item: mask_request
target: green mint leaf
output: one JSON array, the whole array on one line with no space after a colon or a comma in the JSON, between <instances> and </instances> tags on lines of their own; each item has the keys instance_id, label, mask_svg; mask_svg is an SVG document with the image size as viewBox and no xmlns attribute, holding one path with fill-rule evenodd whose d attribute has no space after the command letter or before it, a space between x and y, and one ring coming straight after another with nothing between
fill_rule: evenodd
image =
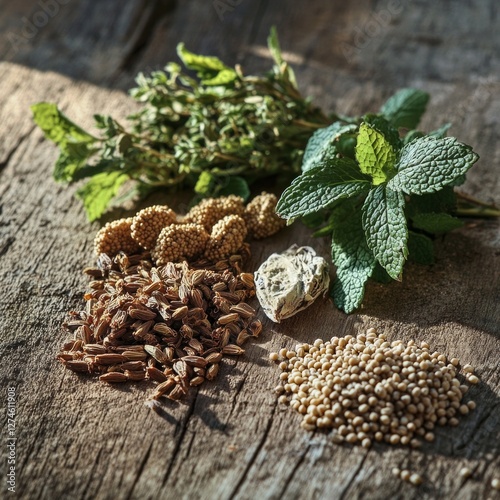
<instances>
[{"instance_id":1,"label":"green mint leaf","mask_svg":"<svg viewBox=\"0 0 500 500\"><path fill-rule=\"evenodd\" d=\"M425 111L430 95L423 91L416 89L407 88L400 90L390 98L387 101L381 108L381 112L391 125L397 128L402 127L410 129L414 129L418 124Z\"/></svg>"},{"instance_id":2,"label":"green mint leaf","mask_svg":"<svg viewBox=\"0 0 500 500\"><path fill-rule=\"evenodd\" d=\"M218 58L214 56L205 56L195 54L186 49L184 43L179 43L177 46L177 54L187 68L197 71L198 77L202 79L202 84L209 85L225 85L232 82L237 78L237 74L235 70L228 67Z\"/></svg>"},{"instance_id":3,"label":"green mint leaf","mask_svg":"<svg viewBox=\"0 0 500 500\"><path fill-rule=\"evenodd\" d=\"M434 249L432 240L426 236L421 234L410 231L408 238L408 259L418 264L426 265L430 265L434 263Z\"/></svg>"},{"instance_id":4,"label":"green mint leaf","mask_svg":"<svg viewBox=\"0 0 500 500\"><path fill-rule=\"evenodd\" d=\"M307 227L311 229L315 229L324 224L325 220L325 211L317 211L319 212L314 212L306 215L301 218L301 222Z\"/></svg>"},{"instance_id":5,"label":"green mint leaf","mask_svg":"<svg viewBox=\"0 0 500 500\"><path fill-rule=\"evenodd\" d=\"M368 247L362 225L361 212L350 200L342 204L340 208L332 213L332 259L337 268L336 277L331 292L336 305L347 313L351 313L361 305L363 299L366 282L371 275L376 264L375 257Z\"/></svg>"},{"instance_id":6,"label":"green mint leaf","mask_svg":"<svg viewBox=\"0 0 500 500\"><path fill-rule=\"evenodd\" d=\"M92 136L75 124L64 115L55 104L45 102L41 102L31 106L35 123L42 129L46 137L61 147L65 147L68 142L87 143L95 142L96 138Z\"/></svg>"},{"instance_id":7,"label":"green mint leaf","mask_svg":"<svg viewBox=\"0 0 500 500\"><path fill-rule=\"evenodd\" d=\"M387 176L393 168L396 159L396 155L392 147L382 134L366 123L362 123L359 130L356 147L356 158L362 172L372 177L374 186L386 182Z\"/></svg>"},{"instance_id":8,"label":"green mint leaf","mask_svg":"<svg viewBox=\"0 0 500 500\"><path fill-rule=\"evenodd\" d=\"M363 121L368 124L381 133L394 150L394 151L398 151L402 146L402 142L399 135L398 129L394 127L383 117L379 115L373 114L368 114L363 117Z\"/></svg>"},{"instance_id":9,"label":"green mint leaf","mask_svg":"<svg viewBox=\"0 0 500 500\"><path fill-rule=\"evenodd\" d=\"M326 161L323 165L310 170L293 180L292 184L283 192L276 209L277 214L284 218L291 219L315 212L332 205L336 200L351 197L367 191L370 187L370 180L360 172L356 163L352 160L345 158L336 158Z\"/></svg>"},{"instance_id":10,"label":"green mint leaf","mask_svg":"<svg viewBox=\"0 0 500 500\"><path fill-rule=\"evenodd\" d=\"M445 233L463 226L463 222L460 220L446 213L421 213L413 216L412 220L414 227L432 234L438 234Z\"/></svg>"},{"instance_id":11,"label":"green mint leaf","mask_svg":"<svg viewBox=\"0 0 500 500\"><path fill-rule=\"evenodd\" d=\"M406 206L407 212L411 218L416 214L423 213L439 213L443 212L452 213L456 211L457 203L457 196L452 186L446 186L437 192L420 195L412 195Z\"/></svg>"},{"instance_id":12,"label":"green mint leaf","mask_svg":"<svg viewBox=\"0 0 500 500\"><path fill-rule=\"evenodd\" d=\"M407 241L408 233L404 208L404 196L400 193L391 190L382 185L375 188L370 191L365 201L362 209L363 215L363 224L368 245L378 261L393 279L399 279L407 256Z\"/></svg>"},{"instance_id":13,"label":"green mint leaf","mask_svg":"<svg viewBox=\"0 0 500 500\"><path fill-rule=\"evenodd\" d=\"M93 221L99 219L104 213L109 205L110 201L114 198L122 184L130 178L127 175L120 171L104 172L95 175L82 187L77 191L77 195L83 202L89 221Z\"/></svg>"},{"instance_id":14,"label":"green mint leaf","mask_svg":"<svg viewBox=\"0 0 500 500\"><path fill-rule=\"evenodd\" d=\"M342 156L350 158L355 160L355 149L357 141L357 133L351 133L346 130L345 133L341 133L335 141L334 145L337 152ZM357 132L357 127L353 127L353 132Z\"/></svg>"},{"instance_id":15,"label":"green mint leaf","mask_svg":"<svg viewBox=\"0 0 500 500\"><path fill-rule=\"evenodd\" d=\"M335 157L337 152L333 142L340 139L343 134L353 132L358 128L354 125L346 125L338 120L327 127L316 130L311 137L308 142L304 153L302 165L302 171L305 172L313 168L326 159Z\"/></svg>"},{"instance_id":16,"label":"green mint leaf","mask_svg":"<svg viewBox=\"0 0 500 500\"><path fill-rule=\"evenodd\" d=\"M397 167L398 173L389 181L388 186L395 191L401 191L408 194L421 194L434 192L459 180L472 166L478 160L479 156L473 152L470 146L458 142L455 138L449 137L438 139L426 136L407 144L401 151Z\"/></svg>"}]
</instances>

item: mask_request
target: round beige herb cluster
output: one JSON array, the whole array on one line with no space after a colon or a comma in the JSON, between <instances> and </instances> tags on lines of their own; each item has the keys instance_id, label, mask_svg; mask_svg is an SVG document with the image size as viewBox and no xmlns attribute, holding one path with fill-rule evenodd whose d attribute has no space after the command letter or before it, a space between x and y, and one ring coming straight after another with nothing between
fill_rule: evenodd
<instances>
[{"instance_id":1,"label":"round beige herb cluster","mask_svg":"<svg viewBox=\"0 0 500 500\"><path fill-rule=\"evenodd\" d=\"M205 257L211 261L214 262L224 259L235 253L240 249L244 242L247 232L245 221L238 215L228 215L221 219L214 225L205 250Z\"/></svg>"},{"instance_id":2,"label":"round beige herb cluster","mask_svg":"<svg viewBox=\"0 0 500 500\"><path fill-rule=\"evenodd\" d=\"M462 403L462 397L469 387L460 382L457 375L459 361L455 358L448 362L445 356L437 352L430 352L428 344L423 343L418 347L413 340L405 344L401 341L388 342L384 334L378 335L375 329L370 329L364 334L340 338L334 337L329 341L316 340L313 345L305 344L297 346L295 350L282 349L279 353L272 353L269 358L280 362L282 384L276 388L281 403L287 403L304 416L301 426L309 431L318 428L334 428L332 439L337 443L346 442L369 447L375 441L418 447L421 442L418 437L433 442L435 425L458 426L460 415L465 415L475 408L475 402ZM463 370L469 383L476 384L478 380L469 364Z\"/></svg>"},{"instance_id":3,"label":"round beige herb cluster","mask_svg":"<svg viewBox=\"0 0 500 500\"><path fill-rule=\"evenodd\" d=\"M286 226L286 221L276 215L275 210L278 200L274 194L264 192L257 196L246 206L244 216L248 230L252 237L256 239L262 239L271 236Z\"/></svg>"},{"instance_id":4,"label":"round beige herb cluster","mask_svg":"<svg viewBox=\"0 0 500 500\"><path fill-rule=\"evenodd\" d=\"M94 249L97 256L103 253L113 256L122 251L128 254L132 254L137 253L140 249L138 243L131 237L131 227L133 222L133 218L124 218L108 223L102 228L97 233L94 240Z\"/></svg>"},{"instance_id":5,"label":"round beige herb cluster","mask_svg":"<svg viewBox=\"0 0 500 500\"><path fill-rule=\"evenodd\" d=\"M215 224L226 216L231 215L237 215L242 216L245 209L243 200L240 196L231 195L225 197L205 199L191 209L185 217L184 221L199 224L205 227L205 228L209 233Z\"/></svg>"},{"instance_id":6,"label":"round beige herb cluster","mask_svg":"<svg viewBox=\"0 0 500 500\"><path fill-rule=\"evenodd\" d=\"M201 225L190 223L185 224L176 224L165 227L160 233L153 251L152 255L157 265L164 265L170 262L180 262L184 260L190 260L202 254L205 249L210 236Z\"/></svg>"},{"instance_id":7,"label":"round beige herb cluster","mask_svg":"<svg viewBox=\"0 0 500 500\"><path fill-rule=\"evenodd\" d=\"M147 250L154 248L157 239L163 228L176 222L176 215L174 211L167 206L156 205L144 209L140 211L134 216L131 228L131 236L141 247Z\"/></svg>"}]
</instances>

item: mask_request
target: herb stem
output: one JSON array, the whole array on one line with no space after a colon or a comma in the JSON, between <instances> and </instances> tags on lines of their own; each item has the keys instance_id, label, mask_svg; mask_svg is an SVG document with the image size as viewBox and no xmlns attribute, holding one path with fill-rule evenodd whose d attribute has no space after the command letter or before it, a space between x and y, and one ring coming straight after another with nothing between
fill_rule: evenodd
<instances>
[{"instance_id":1,"label":"herb stem","mask_svg":"<svg viewBox=\"0 0 500 500\"><path fill-rule=\"evenodd\" d=\"M175 157L174 155L167 153L162 153L154 149L150 148L146 148L146 147L135 144L134 143L134 147L139 150L161 159L174 159Z\"/></svg>"},{"instance_id":2,"label":"herb stem","mask_svg":"<svg viewBox=\"0 0 500 500\"><path fill-rule=\"evenodd\" d=\"M458 197L472 204L483 207L492 209L498 211L499 211L495 204L491 204L480 200L475 198L468 194L457 191L456 193Z\"/></svg>"},{"instance_id":3,"label":"herb stem","mask_svg":"<svg viewBox=\"0 0 500 500\"><path fill-rule=\"evenodd\" d=\"M478 218L476 217L485 218L493 218L500 217L500 209L491 208L485 207L479 207L477 208L457 208L456 214L461 217L467 217Z\"/></svg>"},{"instance_id":4,"label":"herb stem","mask_svg":"<svg viewBox=\"0 0 500 500\"><path fill-rule=\"evenodd\" d=\"M292 124L304 127L313 129L317 129L324 128L325 126L329 121L328 121L325 116L325 123L314 123L299 119L292 120Z\"/></svg>"}]
</instances>

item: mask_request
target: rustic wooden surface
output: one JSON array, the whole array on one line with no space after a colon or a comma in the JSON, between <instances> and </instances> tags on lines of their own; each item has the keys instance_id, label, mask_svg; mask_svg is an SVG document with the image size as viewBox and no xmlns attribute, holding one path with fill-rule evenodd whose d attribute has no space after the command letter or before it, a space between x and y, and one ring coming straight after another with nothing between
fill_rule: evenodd
<instances>
[{"instance_id":1,"label":"rustic wooden surface","mask_svg":"<svg viewBox=\"0 0 500 500\"><path fill-rule=\"evenodd\" d=\"M204 385L181 404L165 404L165 418L160 418L143 405L150 387L144 383L117 389L67 372L54 359L64 335L59 328L66 311L79 307L86 280L79 271L92 261L91 242L99 224L88 224L72 190L53 183L50 173L57 153L30 121L29 105L40 100L57 101L75 120L90 124L93 111L126 115L132 105L125 93L137 71L153 69L174 58L176 42L185 41L189 49L219 56L229 63L240 62L247 71L260 71L270 65L264 42L271 25L277 24L283 47L295 67L300 87L321 106L347 113L375 110L389 94L401 86L416 86L432 92L433 100L423 124L426 129L452 120L452 134L475 147L481 157L462 190L485 200L500 202L498 166L500 158L500 26L498 2L494 0L430 1L289 1L243 0L206 1L70 0L33 33L25 30L26 20L43 24L40 4L23 0L0 0L0 271L2 290L0 308L2 405L7 405L6 386L14 386L17 394L17 497L53 499L217 498L262 499L443 498L470 499L499 498L489 485L492 477L500 477L500 336L500 226L495 221L473 221L438 242L438 261L430 268L408 265L402 283L368 286L364 308L357 314L345 316L326 301L316 303L310 310L277 326L265 320L265 332L259 341L248 346L245 357L225 363L217 381ZM376 444L369 450L333 445L326 434L301 431L299 415L277 404L273 390L280 371L266 359L270 351L300 342L360 331L374 325L396 339L427 340L432 347L475 366L482 382L467 393L479 406L455 429L438 429L436 442L418 451ZM309 231L297 225L253 248L255 267L272 251L283 249L293 242L313 244L325 257L329 255L326 241L310 239ZM418 488L392 478L390 468L398 466L423 474L426 482ZM6 498L4 428L1 455L2 498ZM474 471L472 479L462 480L457 471L465 465Z\"/></svg>"}]
</instances>

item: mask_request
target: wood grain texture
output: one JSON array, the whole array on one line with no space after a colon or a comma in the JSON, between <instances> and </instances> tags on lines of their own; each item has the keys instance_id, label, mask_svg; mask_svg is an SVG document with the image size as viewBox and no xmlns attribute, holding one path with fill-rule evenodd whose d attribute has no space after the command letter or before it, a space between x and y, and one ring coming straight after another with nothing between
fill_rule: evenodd
<instances>
[{"instance_id":1,"label":"wood grain texture","mask_svg":"<svg viewBox=\"0 0 500 500\"><path fill-rule=\"evenodd\" d=\"M180 499L345 499L498 498L490 486L491 478L500 476L500 265L499 224L493 221L473 221L437 242L437 262L432 267L407 266L403 282L368 287L363 309L349 317L338 311L327 301L319 301L300 315L277 326L264 318L265 331L258 342L248 345L245 357L225 362L216 382L205 384L179 404L165 404L163 419L142 405L151 389L146 383L116 388L67 372L54 360L64 336L59 327L67 311L79 307L86 280L80 270L92 261L92 239L99 225L87 223L73 190L55 184L50 177L57 152L33 126L28 107L38 100L57 101L74 120L90 125L93 112L127 115L133 105L124 92L137 71L155 69L175 57L175 44L182 39L192 51L217 54L229 63L241 62L246 71L261 71L271 64L263 47L270 26L276 23L286 55L293 61L300 87L324 108L352 114L376 109L392 91L402 86L416 86L432 92L433 99L423 123L424 130L451 120L453 134L476 149L482 157L461 189L484 200L500 202L498 167L500 160L500 46L498 6L494 0L442 2L420 1L325 2L318 0L284 2L259 0L235 2L221 17L213 1L69 1L32 37L14 47L12 34L22 36L23 18L33 20L41 5L23 0L0 1L2 91L0 101L0 336L2 399L6 400L6 387L14 386L17 393L17 497L27 499ZM426 340L432 347L475 366L482 382L467 393L479 406L455 429L438 429L436 441L418 451L375 444L370 450L333 445L327 434L302 432L298 415L279 405L271 389L278 383L279 369L267 361L268 352L300 342L361 331L371 325L388 332L390 339ZM312 240L309 231L297 224L253 247L253 268L274 251L285 249L292 243L311 244L326 258L330 252L326 240ZM395 466L423 474L426 482L418 488L395 480L389 471ZM465 465L474 471L473 478L465 481L457 473ZM0 470L4 479L6 462L2 451Z\"/></svg>"}]
</instances>

